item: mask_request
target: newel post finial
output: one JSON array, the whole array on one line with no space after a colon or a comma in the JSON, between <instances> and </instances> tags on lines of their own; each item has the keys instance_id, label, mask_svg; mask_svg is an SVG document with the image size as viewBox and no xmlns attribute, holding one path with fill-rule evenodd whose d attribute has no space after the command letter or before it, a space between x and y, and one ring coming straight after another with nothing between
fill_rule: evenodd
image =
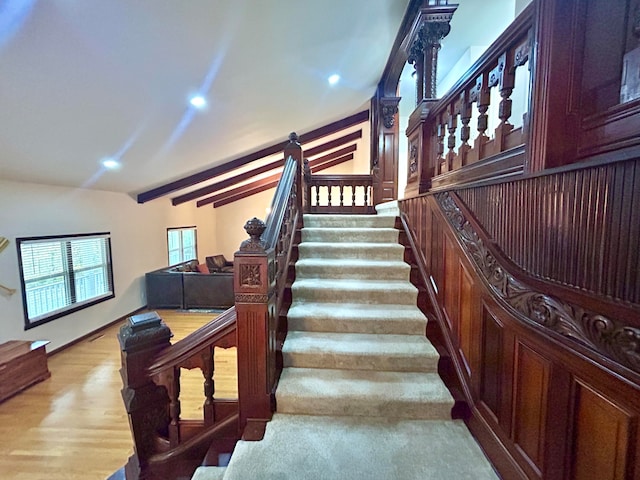
<instances>
[{"instance_id":1,"label":"newel post finial","mask_svg":"<svg viewBox=\"0 0 640 480\"><path fill-rule=\"evenodd\" d=\"M249 239L243 241L240 246L240 251L247 252L263 252L265 249L265 243L261 237L266 229L265 223L261 220L255 217L251 218L253 219L248 220L244 226L245 230L250 237Z\"/></svg>"}]
</instances>

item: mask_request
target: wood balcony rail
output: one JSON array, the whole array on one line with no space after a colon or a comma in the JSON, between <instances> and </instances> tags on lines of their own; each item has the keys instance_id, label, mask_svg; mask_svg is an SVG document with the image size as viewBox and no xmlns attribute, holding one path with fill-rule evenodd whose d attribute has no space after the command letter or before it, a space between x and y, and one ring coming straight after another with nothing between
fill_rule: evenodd
<instances>
[{"instance_id":1,"label":"wood balcony rail","mask_svg":"<svg viewBox=\"0 0 640 480\"><path fill-rule=\"evenodd\" d=\"M527 128L527 119L525 114L520 127L514 127L521 122L512 118L512 94L517 87L525 92L529 83L529 72L524 69L530 60L532 44L532 23L534 8L530 5L487 50L452 88L439 101L423 100L411 116L408 129L409 145L408 185L420 183L419 192L447 185L522 171L524 156L525 133ZM516 86L516 72L521 69L525 74ZM497 122L491 139L490 127L493 118Z\"/></svg>"},{"instance_id":2,"label":"wood balcony rail","mask_svg":"<svg viewBox=\"0 0 640 480\"><path fill-rule=\"evenodd\" d=\"M302 223L303 200L302 179L302 151L296 134L292 133L284 150L285 166L272 201L270 213L265 223L255 217L247 222L245 229L251 238L242 243L234 258L234 285L237 320L238 364L238 381L240 414L239 425L244 440L258 440L262 438L266 424L270 420L275 407L275 391L280 371L277 362L277 351L286 334L279 322L281 311L285 306L285 293L294 244L295 232Z\"/></svg>"},{"instance_id":3,"label":"wood balcony rail","mask_svg":"<svg viewBox=\"0 0 640 480\"><path fill-rule=\"evenodd\" d=\"M345 214L349 213L368 214L376 213L373 203L373 189L374 179L372 175L312 175L310 169L305 169L304 179L307 199L306 212L311 213L332 213Z\"/></svg>"},{"instance_id":4,"label":"wood balcony rail","mask_svg":"<svg viewBox=\"0 0 640 480\"><path fill-rule=\"evenodd\" d=\"M125 468L128 478L145 478L155 469L165 470L170 467L177 474L193 473L214 441L235 442L238 438L238 402L234 399L215 399L214 368L214 347L228 348L235 345L236 321L235 309L231 308L172 346L169 341L172 335L169 329L154 312L130 317L119 333L122 355L123 397L128 414L134 442L134 454L129 460ZM180 368L201 369L204 379L203 418L185 420L180 417Z\"/></svg>"}]
</instances>

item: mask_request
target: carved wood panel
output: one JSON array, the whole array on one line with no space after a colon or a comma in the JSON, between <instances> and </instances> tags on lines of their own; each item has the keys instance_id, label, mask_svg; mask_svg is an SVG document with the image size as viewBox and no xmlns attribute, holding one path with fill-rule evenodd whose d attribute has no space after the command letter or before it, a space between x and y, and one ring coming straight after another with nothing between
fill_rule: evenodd
<instances>
[{"instance_id":1,"label":"carved wood panel","mask_svg":"<svg viewBox=\"0 0 640 480\"><path fill-rule=\"evenodd\" d=\"M637 416L627 411L617 402L600 393L578 378L574 383L573 444L570 466L570 478L578 480L621 480L639 477L633 475L631 466L635 458L634 438L637 433Z\"/></svg>"},{"instance_id":2,"label":"carved wood panel","mask_svg":"<svg viewBox=\"0 0 640 480\"><path fill-rule=\"evenodd\" d=\"M455 251L453 244L449 238L445 235L444 240L444 264L445 269L444 273L445 277L444 288L444 312L449 323L449 327L457 338L459 334L459 312L458 314L460 289L459 280L459 259Z\"/></svg>"},{"instance_id":3,"label":"carved wood panel","mask_svg":"<svg viewBox=\"0 0 640 480\"><path fill-rule=\"evenodd\" d=\"M497 423L501 420L501 414L500 404L503 393L502 388L503 367L504 363L503 354L503 324L483 305L482 325L481 366L480 398L485 405L489 408Z\"/></svg>"},{"instance_id":4,"label":"carved wood panel","mask_svg":"<svg viewBox=\"0 0 640 480\"><path fill-rule=\"evenodd\" d=\"M474 376L473 367L475 362L476 314L477 310L473 285L473 280L460 262L459 267L459 276L460 280L459 285L460 289L459 300L459 331L458 338L461 356L470 378Z\"/></svg>"},{"instance_id":5,"label":"carved wood panel","mask_svg":"<svg viewBox=\"0 0 640 480\"><path fill-rule=\"evenodd\" d=\"M517 342L516 347L514 383L515 390L513 399L514 403L513 408L514 415L513 424L513 438L515 443L526 457L537 475L541 475L543 461L544 441L545 437L544 433L549 379L551 364L542 355L523 343Z\"/></svg>"}]
</instances>

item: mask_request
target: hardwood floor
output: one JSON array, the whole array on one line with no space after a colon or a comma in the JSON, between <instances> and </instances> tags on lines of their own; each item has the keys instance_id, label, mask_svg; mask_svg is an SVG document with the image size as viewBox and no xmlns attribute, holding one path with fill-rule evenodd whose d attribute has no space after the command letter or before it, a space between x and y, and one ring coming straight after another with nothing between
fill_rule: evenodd
<instances>
[{"instance_id":1,"label":"hardwood floor","mask_svg":"<svg viewBox=\"0 0 640 480\"><path fill-rule=\"evenodd\" d=\"M50 378L28 389L0 404L0 479L15 480L104 480L125 464L132 451L132 442L127 418L120 392L122 384L119 372L120 364L120 351L116 336L120 323L49 357ZM214 377L217 398L237 398L236 354L234 348L226 350L216 349L215 360L216 371ZM182 418L202 418L203 379L199 370L181 372L181 384ZM212 319L212 314L184 313L167 310L157 311L172 330L174 343Z\"/></svg>"}]
</instances>

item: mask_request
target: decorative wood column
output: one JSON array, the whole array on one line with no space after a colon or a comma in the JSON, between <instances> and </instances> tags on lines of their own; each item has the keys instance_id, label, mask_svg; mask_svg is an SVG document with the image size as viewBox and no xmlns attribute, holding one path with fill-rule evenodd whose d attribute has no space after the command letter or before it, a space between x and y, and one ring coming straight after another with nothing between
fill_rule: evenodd
<instances>
[{"instance_id":1,"label":"decorative wood column","mask_svg":"<svg viewBox=\"0 0 640 480\"><path fill-rule=\"evenodd\" d=\"M427 191L431 185L431 178L436 172L435 162L436 148L428 142L432 135L432 130L435 126L434 122L428 121L429 113L429 106L436 102L437 61L442 39L447 36L450 31L450 21L458 5L449 5L447 0L438 0L434 4L423 6L419 11L403 44L407 57L407 62L415 67L416 93L416 108L410 117L407 132L409 146L408 151L407 186L405 192L405 198Z\"/></svg>"},{"instance_id":2,"label":"decorative wood column","mask_svg":"<svg viewBox=\"0 0 640 480\"><path fill-rule=\"evenodd\" d=\"M121 367L120 372L124 387L121 392L127 413L134 443L134 453L125 465L126 479L143 479L148 478L149 473L146 469L148 459L155 451L157 437L161 434L166 435L170 420L168 414L169 396L165 387L156 385L148 375L147 370L159 352L170 345L171 331L155 312L131 316L121 328L118 335L121 351Z\"/></svg>"},{"instance_id":3,"label":"decorative wood column","mask_svg":"<svg viewBox=\"0 0 640 480\"><path fill-rule=\"evenodd\" d=\"M239 410L239 432L244 440L259 440L263 437L266 424L271 418L273 409L272 400L272 390L275 380L275 297L273 294L275 279L275 258L273 249L267 251L261 237L266 228L265 223L255 217L246 223L244 228L251 238L244 241L234 256L234 284L237 331L237 347Z\"/></svg>"},{"instance_id":4,"label":"decorative wood column","mask_svg":"<svg viewBox=\"0 0 640 480\"><path fill-rule=\"evenodd\" d=\"M378 129L378 147L377 158L375 158L373 167L374 183L374 205L397 199L399 138L398 111L398 105L401 99L401 97L382 97L378 99L378 110L379 114Z\"/></svg>"}]
</instances>

